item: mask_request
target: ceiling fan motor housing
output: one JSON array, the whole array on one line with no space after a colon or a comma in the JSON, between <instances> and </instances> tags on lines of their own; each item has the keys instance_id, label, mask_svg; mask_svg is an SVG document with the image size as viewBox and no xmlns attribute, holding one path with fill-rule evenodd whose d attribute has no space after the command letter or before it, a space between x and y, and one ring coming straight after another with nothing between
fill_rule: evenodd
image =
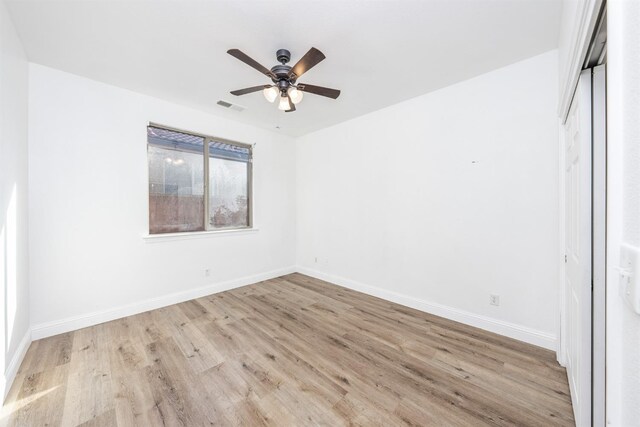
<instances>
[{"instance_id":1,"label":"ceiling fan motor housing","mask_svg":"<svg viewBox=\"0 0 640 427\"><path fill-rule=\"evenodd\" d=\"M288 75L291 69L291 67L286 65L277 65L271 68L271 72L278 78L276 79L271 79L273 80L289 79Z\"/></svg>"},{"instance_id":2,"label":"ceiling fan motor housing","mask_svg":"<svg viewBox=\"0 0 640 427\"><path fill-rule=\"evenodd\" d=\"M282 64L278 64L271 68L271 72L276 76L271 79L278 88L283 95L287 92L288 88L295 83L295 75L290 76L291 66L285 65L285 63L289 61L290 57L290 52L285 49L281 49L277 51L277 55L278 61L282 62Z\"/></svg>"}]
</instances>

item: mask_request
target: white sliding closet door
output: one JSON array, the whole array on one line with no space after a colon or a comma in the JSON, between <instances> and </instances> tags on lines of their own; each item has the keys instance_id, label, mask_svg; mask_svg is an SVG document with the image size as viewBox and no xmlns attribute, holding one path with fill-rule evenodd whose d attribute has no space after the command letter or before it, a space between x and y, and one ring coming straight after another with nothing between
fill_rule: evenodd
<instances>
[{"instance_id":1,"label":"white sliding closet door","mask_svg":"<svg viewBox=\"0 0 640 427\"><path fill-rule=\"evenodd\" d=\"M578 427L591 426L591 383L592 293L592 133L592 121L591 70L584 70L581 75L565 126L565 237L565 264L566 340L566 362L576 423Z\"/></svg>"}]
</instances>

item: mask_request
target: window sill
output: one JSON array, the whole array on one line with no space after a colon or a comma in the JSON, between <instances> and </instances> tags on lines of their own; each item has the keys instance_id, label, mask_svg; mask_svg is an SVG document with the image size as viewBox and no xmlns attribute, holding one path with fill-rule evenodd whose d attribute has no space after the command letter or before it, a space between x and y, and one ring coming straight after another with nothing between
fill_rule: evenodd
<instances>
[{"instance_id":1,"label":"window sill","mask_svg":"<svg viewBox=\"0 0 640 427\"><path fill-rule=\"evenodd\" d=\"M160 234L147 234L142 236L147 243L152 243L170 241L194 239L212 237L216 237L238 235L258 233L259 229L257 228L244 228L240 229L220 230L197 231L193 232L166 233Z\"/></svg>"}]
</instances>

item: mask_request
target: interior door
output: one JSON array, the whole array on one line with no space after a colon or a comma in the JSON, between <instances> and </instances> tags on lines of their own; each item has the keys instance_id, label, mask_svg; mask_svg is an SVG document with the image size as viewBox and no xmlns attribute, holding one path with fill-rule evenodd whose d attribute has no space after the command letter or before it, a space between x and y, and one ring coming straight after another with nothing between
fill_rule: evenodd
<instances>
[{"instance_id":1,"label":"interior door","mask_svg":"<svg viewBox=\"0 0 640 427\"><path fill-rule=\"evenodd\" d=\"M566 354L567 370L576 424L579 427L591 425L591 377L592 363L591 358L592 318L592 163L591 70L584 70L581 75L565 126L565 237L565 270L566 334Z\"/></svg>"}]
</instances>

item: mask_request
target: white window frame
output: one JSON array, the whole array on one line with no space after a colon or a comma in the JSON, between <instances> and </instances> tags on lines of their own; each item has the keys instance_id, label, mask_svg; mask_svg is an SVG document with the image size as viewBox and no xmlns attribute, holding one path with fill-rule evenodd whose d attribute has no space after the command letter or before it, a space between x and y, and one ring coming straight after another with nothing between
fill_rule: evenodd
<instances>
[{"instance_id":1,"label":"white window frame","mask_svg":"<svg viewBox=\"0 0 640 427\"><path fill-rule=\"evenodd\" d=\"M204 183L204 231L188 231L169 233L150 233L149 211L150 207L148 202L147 205L147 233L145 237L152 238L188 236L201 234L224 233L248 231L254 231L253 212L253 149L254 145L235 141L227 139L185 130L153 122L149 122L147 126L190 135L203 138ZM249 150L249 159L247 163L247 226L236 227L216 228L210 225L209 204L209 144L212 142L219 142L247 149ZM147 171L147 194L148 192L147 202L149 201L149 173ZM149 169L148 154L147 156L147 170ZM149 145L147 141L147 150Z\"/></svg>"}]
</instances>

